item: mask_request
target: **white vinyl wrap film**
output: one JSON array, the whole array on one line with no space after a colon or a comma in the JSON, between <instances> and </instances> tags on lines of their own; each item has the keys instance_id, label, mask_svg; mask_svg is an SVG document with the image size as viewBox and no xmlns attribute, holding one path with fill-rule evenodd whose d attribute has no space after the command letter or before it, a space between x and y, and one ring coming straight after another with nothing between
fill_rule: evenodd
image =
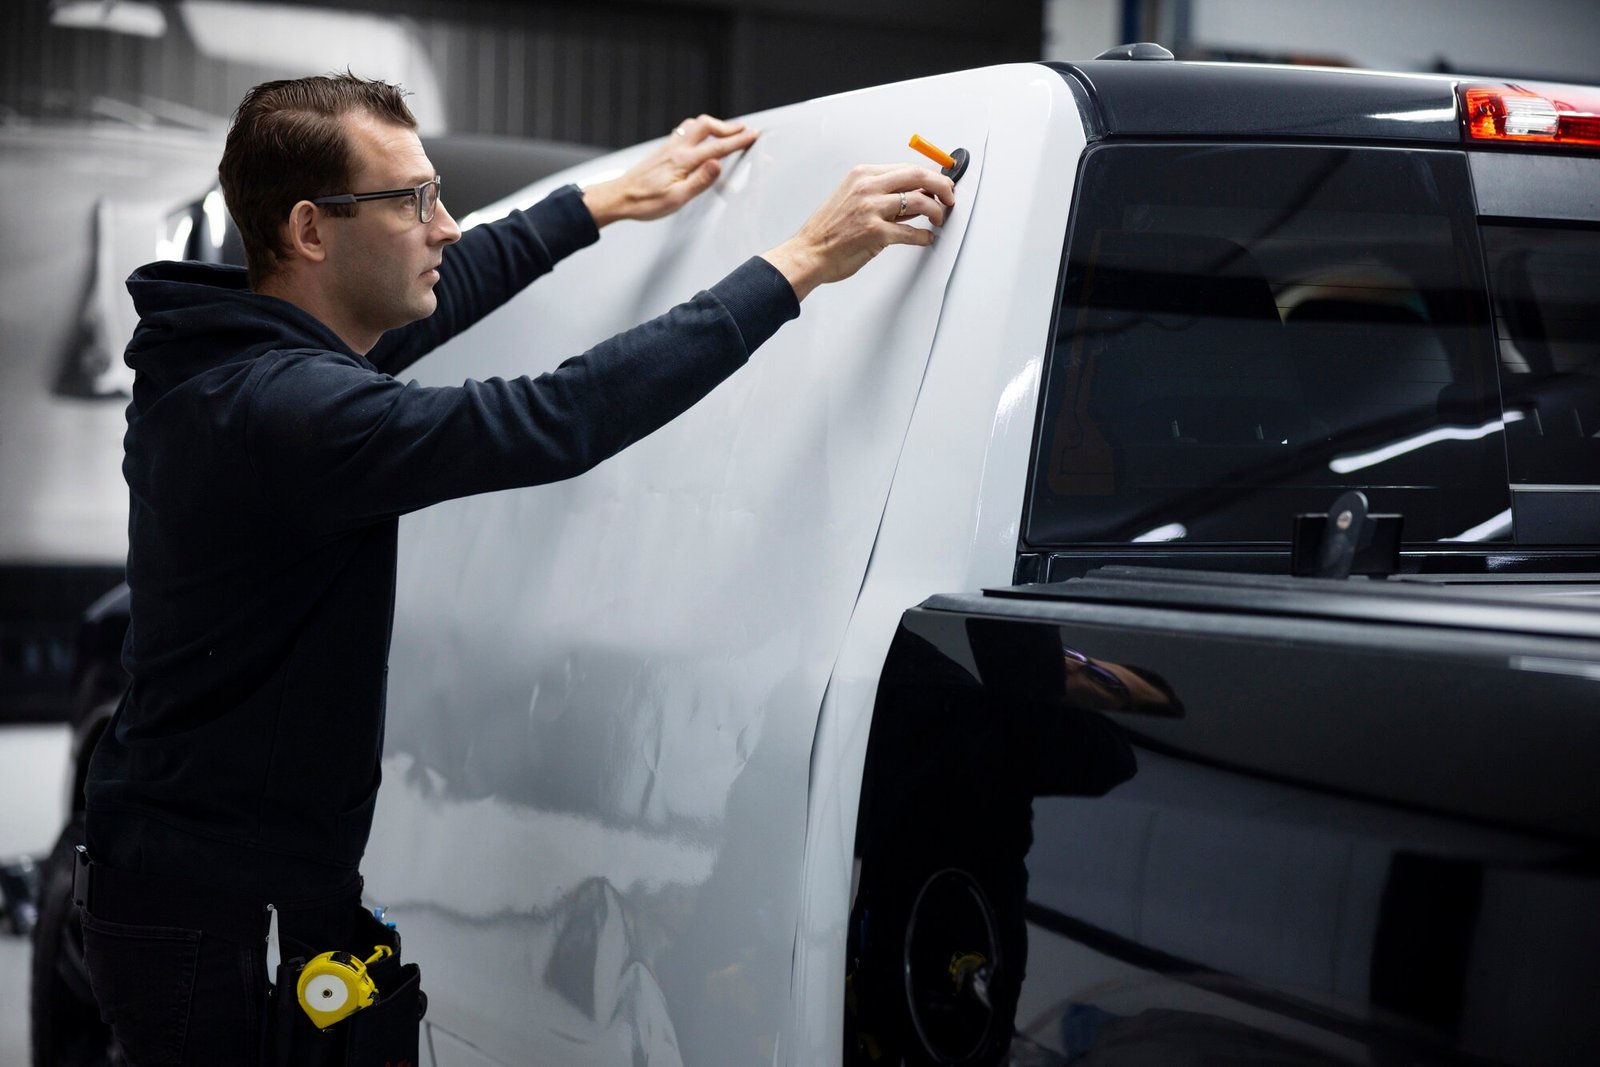
<instances>
[{"instance_id":1,"label":"white vinyl wrap film","mask_svg":"<svg viewBox=\"0 0 1600 1067\"><path fill-rule=\"evenodd\" d=\"M387 905L426 976L431 1021L503 1064L734 1064L790 1062L793 968L803 887L812 748L825 691L858 599L965 232L981 191L990 104L952 77L854 93L748 117L763 134L708 193L668 221L617 224L508 306L415 368L426 384L540 372L616 332L658 313L793 233L856 162L923 161L904 146L911 132L973 153L953 213L931 249L892 246L849 281L818 290L746 366L683 417L589 473L565 483L450 502L403 521L383 787L365 867L369 899ZM598 160L516 197L524 204L559 183L623 168L644 148Z\"/></svg>"}]
</instances>

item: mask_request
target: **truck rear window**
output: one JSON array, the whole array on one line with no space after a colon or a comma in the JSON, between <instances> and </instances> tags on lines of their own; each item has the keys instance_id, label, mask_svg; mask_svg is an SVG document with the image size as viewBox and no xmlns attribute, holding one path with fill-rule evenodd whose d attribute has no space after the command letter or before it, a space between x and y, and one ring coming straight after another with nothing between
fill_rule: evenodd
<instances>
[{"instance_id":1,"label":"truck rear window","mask_svg":"<svg viewBox=\"0 0 1600 1067\"><path fill-rule=\"evenodd\" d=\"M1505 437L1467 166L1460 152L1332 147L1123 144L1091 149L1081 174L1056 332L1046 378L1025 540L1033 546L1103 542L1286 542L1297 512L1323 512L1347 488L1365 490L1374 510L1403 513L1406 541L1503 540L1511 536Z\"/></svg>"}]
</instances>

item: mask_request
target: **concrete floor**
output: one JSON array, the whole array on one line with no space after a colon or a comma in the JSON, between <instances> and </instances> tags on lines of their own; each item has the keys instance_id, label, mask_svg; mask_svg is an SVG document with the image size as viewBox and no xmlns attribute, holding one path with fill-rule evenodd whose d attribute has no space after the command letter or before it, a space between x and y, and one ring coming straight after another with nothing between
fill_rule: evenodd
<instances>
[{"instance_id":1,"label":"concrete floor","mask_svg":"<svg viewBox=\"0 0 1600 1067\"><path fill-rule=\"evenodd\" d=\"M25 854L41 856L51 848L65 818L65 779L71 739L66 726L0 726L0 862ZM27 974L31 952L28 940L0 933L0 1067L22 1067L29 1063Z\"/></svg>"}]
</instances>

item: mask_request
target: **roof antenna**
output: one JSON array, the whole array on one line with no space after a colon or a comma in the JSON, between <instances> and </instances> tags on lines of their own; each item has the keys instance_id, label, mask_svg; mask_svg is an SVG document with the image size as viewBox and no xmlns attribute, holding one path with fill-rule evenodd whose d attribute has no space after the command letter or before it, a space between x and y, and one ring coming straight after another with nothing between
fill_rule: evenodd
<instances>
[{"instance_id":1,"label":"roof antenna","mask_svg":"<svg viewBox=\"0 0 1600 1067\"><path fill-rule=\"evenodd\" d=\"M1131 60L1138 61L1161 60L1170 61L1174 59L1174 53L1159 44L1151 42L1140 42L1116 46L1105 51L1096 56L1096 60Z\"/></svg>"}]
</instances>

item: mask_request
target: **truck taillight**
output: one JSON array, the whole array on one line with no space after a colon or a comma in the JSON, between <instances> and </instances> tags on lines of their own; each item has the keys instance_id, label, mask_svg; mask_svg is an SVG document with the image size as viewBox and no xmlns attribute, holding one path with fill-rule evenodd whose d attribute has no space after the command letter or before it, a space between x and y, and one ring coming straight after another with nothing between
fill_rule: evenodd
<instances>
[{"instance_id":1,"label":"truck taillight","mask_svg":"<svg viewBox=\"0 0 1600 1067\"><path fill-rule=\"evenodd\" d=\"M1506 84L1498 86L1477 85L1458 87L1462 105L1465 136L1469 141L1568 146L1600 146L1600 89L1560 86L1530 86Z\"/></svg>"}]
</instances>

